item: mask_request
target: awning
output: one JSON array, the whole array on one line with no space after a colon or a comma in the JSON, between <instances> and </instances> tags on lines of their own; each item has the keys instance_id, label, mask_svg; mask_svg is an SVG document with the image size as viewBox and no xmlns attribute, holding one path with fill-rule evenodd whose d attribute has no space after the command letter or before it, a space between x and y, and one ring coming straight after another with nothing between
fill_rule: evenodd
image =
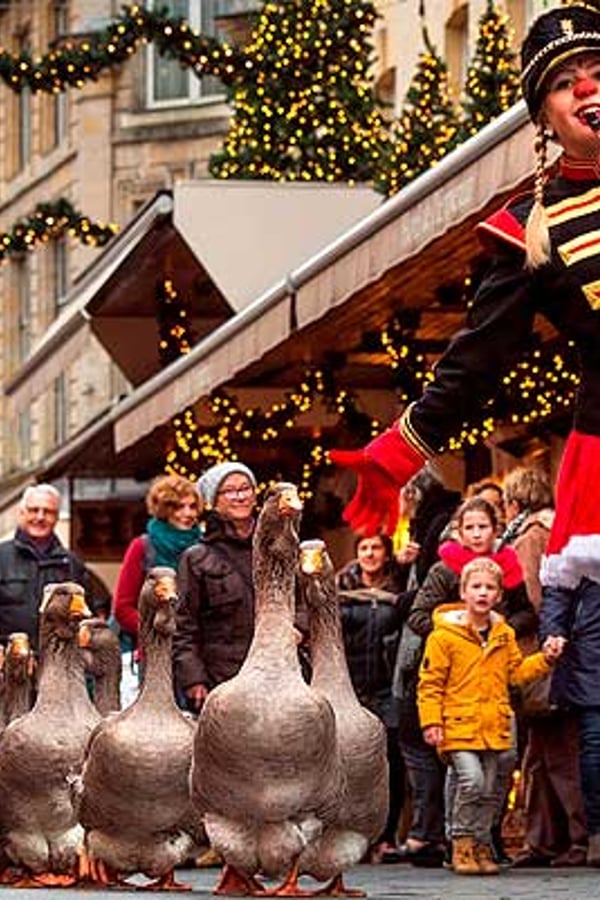
<instances>
[{"instance_id":1,"label":"awning","mask_svg":"<svg viewBox=\"0 0 600 900\"><path fill-rule=\"evenodd\" d=\"M208 179L177 183L174 188L173 223L236 313L272 287L283 275L314 255L325 245L361 220L382 203L382 198L371 189L360 185L350 188L346 184L294 183L213 180Z\"/></svg>"},{"instance_id":2,"label":"awning","mask_svg":"<svg viewBox=\"0 0 600 900\"><path fill-rule=\"evenodd\" d=\"M464 227L463 243L473 242L470 219L503 194L515 189L534 170L531 125L522 101L456 150L305 263L296 268L229 321L194 347L190 354L176 362L141 386L119 405L114 429L117 452L132 444L173 415L244 370L292 337L328 315L335 329L336 312L349 298L378 296L390 287L382 281L392 270L398 273L395 283L401 290L403 264L414 260L417 268L425 267L419 254L451 231ZM436 271L442 272L449 262L443 258L435 260ZM366 307L357 313L367 320L370 312Z\"/></svg>"}]
</instances>

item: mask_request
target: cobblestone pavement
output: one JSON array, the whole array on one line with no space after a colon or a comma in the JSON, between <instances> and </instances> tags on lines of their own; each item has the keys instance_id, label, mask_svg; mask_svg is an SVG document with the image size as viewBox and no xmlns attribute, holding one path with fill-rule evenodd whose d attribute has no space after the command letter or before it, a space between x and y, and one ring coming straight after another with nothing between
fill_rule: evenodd
<instances>
[{"instance_id":1,"label":"cobblestone pavement","mask_svg":"<svg viewBox=\"0 0 600 900\"><path fill-rule=\"evenodd\" d=\"M533 870L506 871L497 877L460 877L444 870L417 869L406 865L387 865L373 866L365 865L354 868L345 879L348 887L364 889L368 898L398 898L402 900L485 900L559 900L600 900L600 870L587 869ZM55 898L88 898L92 900L114 900L119 897L131 899L134 890L112 889L108 890L84 889L17 889L0 886L0 900L39 900L51 896ZM177 870L177 880L192 885L192 894L169 892L157 896L200 898L213 898L212 890L217 881L218 873L217 869ZM308 879L302 883L307 887L314 885ZM141 887L143 878L136 881Z\"/></svg>"}]
</instances>

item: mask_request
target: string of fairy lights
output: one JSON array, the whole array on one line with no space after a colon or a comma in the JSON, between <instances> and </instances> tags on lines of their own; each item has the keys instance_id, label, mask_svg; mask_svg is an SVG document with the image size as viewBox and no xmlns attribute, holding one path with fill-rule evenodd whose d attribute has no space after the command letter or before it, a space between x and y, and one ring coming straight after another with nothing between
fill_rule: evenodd
<instances>
[{"instance_id":1,"label":"string of fairy lights","mask_svg":"<svg viewBox=\"0 0 600 900\"><path fill-rule=\"evenodd\" d=\"M0 232L0 262L33 249L37 246L67 235L86 245L94 247L102 247L118 232L118 226L112 223L105 224L97 221L93 221L78 211L65 197L56 201L37 204L32 213L20 219L6 232Z\"/></svg>"},{"instance_id":2,"label":"string of fairy lights","mask_svg":"<svg viewBox=\"0 0 600 900\"><path fill-rule=\"evenodd\" d=\"M119 15L105 28L94 32L84 39L60 38L48 52L40 56L33 56L27 49L15 55L6 50L0 50L0 79L15 92L20 92L27 88L32 92L58 93L70 87L82 88L86 82L97 80L102 72L128 60L143 42L153 42L160 53L176 60L182 65L192 69L199 75L215 75L226 85L252 67L252 62L233 46L214 37L197 34L186 20L168 15L165 11L149 9L141 5L125 6Z\"/></svg>"},{"instance_id":3,"label":"string of fairy lights","mask_svg":"<svg viewBox=\"0 0 600 900\"><path fill-rule=\"evenodd\" d=\"M385 425L361 409L354 394L337 383L343 380L343 366L342 362L335 373L318 367L307 368L297 386L264 409L256 406L242 408L234 396L222 389L210 396L208 421L199 421L196 411L190 406L172 419L173 445L166 455L165 470L193 479L206 467L216 462L237 459L242 448L281 441L301 425L301 416L309 413L319 401L338 417L334 431L341 429L364 441L378 435ZM479 423L463 427L449 442L447 450L453 452L463 451L489 438L500 420L515 425L534 425L571 407L580 380L574 346L570 343L563 349L547 346L534 348L504 375L501 398L487 406ZM424 353L414 335L403 333L394 319L380 330L379 339L395 384L400 371L409 372L412 390L398 392L399 403L407 404L416 398L433 378L432 364L435 360ZM186 302L179 298L172 280L165 280L157 290L160 354L164 363L188 352L193 342ZM294 439L300 471L297 478L301 494L305 500L313 498L317 480L324 467L329 465L327 441L321 433L315 433L308 442L300 443L294 431Z\"/></svg>"}]
</instances>

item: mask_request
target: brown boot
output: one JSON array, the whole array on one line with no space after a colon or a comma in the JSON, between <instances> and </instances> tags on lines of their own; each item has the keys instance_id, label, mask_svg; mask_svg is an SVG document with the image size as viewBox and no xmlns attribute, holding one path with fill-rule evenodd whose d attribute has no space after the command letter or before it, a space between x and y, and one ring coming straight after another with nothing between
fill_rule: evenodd
<instances>
[{"instance_id":1,"label":"brown boot","mask_svg":"<svg viewBox=\"0 0 600 900\"><path fill-rule=\"evenodd\" d=\"M484 875L496 875L500 873L500 868L493 858L490 845L478 843L476 844L474 854L479 867L480 873Z\"/></svg>"},{"instance_id":2,"label":"brown boot","mask_svg":"<svg viewBox=\"0 0 600 900\"><path fill-rule=\"evenodd\" d=\"M453 837L452 862L453 871L457 874L466 875L478 875L482 873L478 862L475 856L475 845L473 836Z\"/></svg>"}]
</instances>

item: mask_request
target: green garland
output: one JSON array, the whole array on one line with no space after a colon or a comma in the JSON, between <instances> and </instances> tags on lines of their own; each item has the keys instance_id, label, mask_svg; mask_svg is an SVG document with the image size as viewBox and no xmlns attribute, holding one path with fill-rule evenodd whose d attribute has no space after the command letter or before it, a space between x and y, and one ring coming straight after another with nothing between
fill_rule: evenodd
<instances>
[{"instance_id":1,"label":"green garland","mask_svg":"<svg viewBox=\"0 0 600 900\"><path fill-rule=\"evenodd\" d=\"M33 248L36 244L44 243L68 233L84 244L94 246L104 246L118 231L117 225L93 222L76 210L68 200L62 198L52 203L40 203L36 205L34 212L25 218L18 220L8 232L0 233L0 262L11 255L20 254Z\"/></svg>"},{"instance_id":2,"label":"green garland","mask_svg":"<svg viewBox=\"0 0 600 900\"><path fill-rule=\"evenodd\" d=\"M14 92L21 92L26 86L33 92L55 93L70 87L80 88L88 81L96 80L102 72L128 60L142 42L153 42L160 54L178 60L182 66L193 68L197 75L211 74L229 85L253 66L244 53L213 37L197 35L184 19L168 16L165 12L149 10L136 5L123 7L122 13L106 28L92 34L89 38L76 41L66 39L56 43L56 47L41 57L33 57L25 51L16 56L5 50L0 50L0 77Z\"/></svg>"}]
</instances>

